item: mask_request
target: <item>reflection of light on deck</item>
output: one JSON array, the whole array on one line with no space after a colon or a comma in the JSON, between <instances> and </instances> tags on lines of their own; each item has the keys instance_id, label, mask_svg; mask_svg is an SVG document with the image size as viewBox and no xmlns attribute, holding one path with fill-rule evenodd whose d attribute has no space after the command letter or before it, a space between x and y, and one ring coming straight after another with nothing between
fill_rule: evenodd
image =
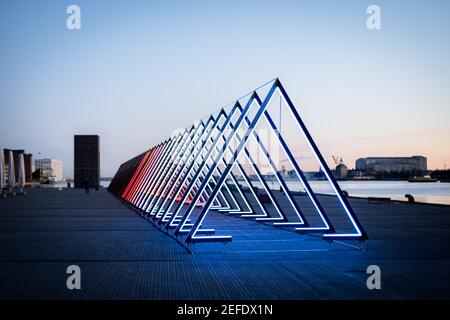
<instances>
[{"instance_id":1,"label":"reflection of light on deck","mask_svg":"<svg viewBox=\"0 0 450 320\"><path fill-rule=\"evenodd\" d=\"M319 238L282 230L257 222L212 212L205 227L222 227L220 234L233 234L233 242L226 245L215 243L195 244L196 253L189 256L181 246L158 230L104 190L85 195L83 190L31 189L26 197L7 198L0 201L0 241L2 245L0 255L0 298L63 299L76 297L82 299L291 299L390 299L394 297L402 299L450 299L450 282L441 280L450 278L449 223L450 207L408 204L368 204L367 200L351 199L351 204L357 212L372 240L365 243L365 252L333 242L330 252L326 243ZM78 264L84 272L83 284L86 289L73 293L63 285L55 285L55 275L65 275L65 265ZM365 271L368 264L381 263L384 288L376 292L367 289Z\"/></svg>"}]
</instances>

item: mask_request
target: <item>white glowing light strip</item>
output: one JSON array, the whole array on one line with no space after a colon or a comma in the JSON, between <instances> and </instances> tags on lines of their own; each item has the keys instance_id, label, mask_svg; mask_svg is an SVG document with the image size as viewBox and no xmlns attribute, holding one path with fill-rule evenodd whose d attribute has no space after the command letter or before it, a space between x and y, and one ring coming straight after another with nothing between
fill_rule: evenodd
<instances>
[{"instance_id":1,"label":"white glowing light strip","mask_svg":"<svg viewBox=\"0 0 450 320\"><path fill-rule=\"evenodd\" d=\"M322 172L326 175L328 180L332 186L334 191L346 213L354 227L357 232L356 234L326 234L322 235L325 237L330 236L336 237L337 236L341 237L356 236L362 236L362 234L347 207L341 197L343 197L342 196L335 187L333 183L331 183L331 179L326 170L323 163L320 160L320 159L316 153L309 140L299 123L295 121L297 124L305 139L310 147L310 148L314 154L322 169ZM287 102L284 96L280 90L280 95L286 103L288 103ZM291 108L288 108L293 116L294 116L295 119L295 116Z\"/></svg>"},{"instance_id":2,"label":"white glowing light strip","mask_svg":"<svg viewBox=\"0 0 450 320\"><path fill-rule=\"evenodd\" d=\"M183 166L178 172L182 172L181 173L176 180L177 186L174 192L174 196L168 206L164 215L162 216L161 221L166 222L166 217L170 212L171 209L177 198L183 190L186 192L184 182L188 180L190 174L187 169L188 168L188 164L192 165L199 153L197 146L199 144L196 144L196 147L190 154L194 159L189 158L189 161L186 161ZM198 142L203 142L207 139L203 137L205 135L209 136L214 131L214 127L210 130L204 130L202 134L202 137ZM207 124L208 128L211 123L208 122Z\"/></svg>"},{"instance_id":3,"label":"white glowing light strip","mask_svg":"<svg viewBox=\"0 0 450 320\"><path fill-rule=\"evenodd\" d=\"M160 185L161 181L165 178L166 174L171 167L174 160L172 162L174 155L178 155L179 152L185 144L194 130L194 128L185 131L181 140L177 145L175 149L170 152L167 158L165 163L162 168L159 175L155 176L150 185L148 189L148 193L149 193L143 201L142 209L148 212L150 211L149 206L149 202L154 198L153 193L156 187Z\"/></svg>"},{"instance_id":4,"label":"white glowing light strip","mask_svg":"<svg viewBox=\"0 0 450 320\"><path fill-rule=\"evenodd\" d=\"M213 145L209 150L207 153L208 154L204 157L208 157L210 152L212 153L211 148L212 148L219 142L220 138L223 134L223 133L224 132L219 130L219 132L217 136L215 137ZM231 112L229 116L228 114L227 121L229 118L230 122L232 118L233 117L236 110L236 108L233 108L232 113ZM178 216L179 212L181 209L180 205L178 208L178 210L175 210L175 216ZM190 192L192 187L192 184L190 184L187 191ZM172 227L172 222L170 222L169 223ZM203 170L203 165L204 161L202 164L202 168ZM198 179L198 175L197 177L196 181ZM194 184L196 182L195 180ZM185 214L184 217L186 214L185 212Z\"/></svg>"},{"instance_id":5,"label":"white glowing light strip","mask_svg":"<svg viewBox=\"0 0 450 320\"><path fill-rule=\"evenodd\" d=\"M190 155L189 159L190 160L186 162L181 170L185 173L181 175L177 180L178 186L174 193L174 197L167 208L166 213L169 213L171 209L175 202L175 199L180 195L182 190L185 189L184 192L188 192L187 188L185 185L187 181L191 182L192 173L197 171L199 166L197 161L201 155L202 150L206 147L206 142L202 147L198 148L196 143L196 147ZM214 129L212 127L210 131L205 130L202 135L202 139L198 141L204 142L207 141L209 136L213 133ZM207 123L207 129L216 121L217 120ZM166 222L164 215L162 221ZM190 168L191 166L191 170L188 170L188 164ZM195 186L199 185L195 181ZM207 136L204 139L203 136ZM197 169L195 167L197 164Z\"/></svg>"},{"instance_id":6,"label":"white glowing light strip","mask_svg":"<svg viewBox=\"0 0 450 320\"><path fill-rule=\"evenodd\" d=\"M310 199L315 207L326 227L303 227L295 229L297 230L329 230L330 228L321 211L313 196L311 194L309 190L310 189L306 187L306 183L298 171L296 165L294 165L289 156L284 146L280 143L282 147L284 153L289 161L293 167L298 177L305 189ZM266 113L265 111L263 116L266 121L274 134L277 135L277 133L274 128L270 125L270 122L267 117ZM280 223L276 223L276 225L291 225L290 223L286 222L282 222ZM278 132L281 137L281 132L278 131ZM298 223L293 223L296 224Z\"/></svg>"},{"instance_id":7,"label":"white glowing light strip","mask_svg":"<svg viewBox=\"0 0 450 320\"><path fill-rule=\"evenodd\" d=\"M278 206L276 202L273 198L270 191L266 187L265 183L263 181L261 176L255 171L258 178L263 187L267 194L270 198L272 203L276 209L280 217L270 217L264 209L265 215L258 215L254 214L248 215L248 214L240 216L246 218L250 217L253 218L257 218L257 220L268 220L266 221L275 220L284 220L281 210ZM251 164L256 164L251 156L250 153L244 152L245 156ZM243 140L242 139L237 132L233 138L239 143ZM255 102L259 108L260 106L255 98L251 105ZM244 119L243 123L248 126L249 126L245 118ZM236 130L231 127L230 127L231 130ZM265 155L268 161L267 155L263 152ZM246 149L245 147L242 149ZM236 162L238 158L237 156Z\"/></svg>"},{"instance_id":8,"label":"white glowing light strip","mask_svg":"<svg viewBox=\"0 0 450 320\"><path fill-rule=\"evenodd\" d=\"M232 209L232 208L223 194L221 190L220 192L225 199L226 203L227 201L228 208L218 209L218 211L223 212L232 212L241 211L241 209L236 200L233 194L229 188L227 184L224 185L224 186L227 191L230 195L232 201L237 208L236 209ZM215 151L218 152L218 147L216 144L215 149ZM216 170L216 172L218 172L220 176L221 174L217 167ZM222 161L225 165L226 167L226 163L223 158ZM214 177L214 183L218 183L217 182ZM212 205L211 208L216 209Z\"/></svg>"},{"instance_id":9,"label":"white glowing light strip","mask_svg":"<svg viewBox=\"0 0 450 320\"><path fill-rule=\"evenodd\" d=\"M146 192L148 192L148 186L149 182L153 176L159 172L161 166L165 161L167 157L170 152L177 144L180 140L182 136L181 134L173 138L168 147L165 151L163 155L159 157L159 158L153 167L153 169L147 171L146 175L144 178L143 186L142 187L140 196L137 198L136 205L138 208L142 209L142 202L146 195Z\"/></svg>"},{"instance_id":10,"label":"white glowing light strip","mask_svg":"<svg viewBox=\"0 0 450 320\"><path fill-rule=\"evenodd\" d=\"M200 125L190 132L190 133L179 149L174 157L172 162L166 174L162 175L160 181L154 186L157 188L151 200L149 205L147 207L147 212L152 211L151 215L154 215L155 206L155 200L161 198L157 195L161 195L162 190L166 184L168 180L166 179L170 172L173 172L169 179L172 179L174 170L179 166L183 159L183 153L191 142L193 137L195 136L199 129Z\"/></svg>"},{"instance_id":11,"label":"white glowing light strip","mask_svg":"<svg viewBox=\"0 0 450 320\"><path fill-rule=\"evenodd\" d=\"M152 151L148 151L145 153L150 153L147 157L142 160L140 169L136 169L135 172L136 173L135 182L127 197L127 201L133 205L135 205L135 204L134 200L136 195L142 186L142 177L143 177L145 172L144 172L148 167L148 165L153 163L154 159L160 155L164 149L164 145L160 145L156 147Z\"/></svg>"},{"instance_id":12,"label":"white glowing light strip","mask_svg":"<svg viewBox=\"0 0 450 320\"><path fill-rule=\"evenodd\" d=\"M258 204L261 208L264 213L264 215L248 215L246 216L253 217L268 217L268 214L263 206L254 192L252 185L250 184L240 166L238 166L238 168L245 180L256 200ZM245 214L247 213L249 214L253 212L250 208L251 208L245 197L242 193L240 189L237 185L237 183L233 176L233 180L247 207L250 211L234 211L235 214L241 213ZM231 150L231 146L228 146L225 152L229 152L233 157L233 153ZM224 131L229 129L232 130L230 123L224 130ZM221 160L225 166L227 165L223 157L222 156ZM246 153L245 154L249 162L253 163ZM237 137L233 137L233 139L235 139L239 144L239 140ZM225 137L222 134L222 140L226 141ZM220 150L218 146L216 146L215 151L216 151ZM256 175L259 176L259 174L255 171ZM236 159L235 159L236 162L240 160ZM212 209L213 207L214 206L209 207ZM245 215L241 215L242 218ZM263 186L264 188L264 183Z\"/></svg>"},{"instance_id":13,"label":"white glowing light strip","mask_svg":"<svg viewBox=\"0 0 450 320\"><path fill-rule=\"evenodd\" d=\"M245 203L248 209L249 210L243 211L241 207L238 205L234 199L236 206L241 209L219 210L220 211L232 212L234 214L239 214L252 213L251 208L247 200L243 194L242 193L238 185L238 184L233 175L231 175L233 182ZM246 181L253 193L254 194L252 187L248 182L240 166L238 166L239 169L241 173L244 177ZM265 213L265 217L267 214L259 201L258 196L254 195L256 200L258 203L262 208ZM233 153L231 150L229 145L226 149L226 152L229 152L233 157ZM214 151L215 152L219 152L220 154L220 149L216 144ZM221 159L222 163L226 166L226 162L223 157ZM226 141L225 137L223 136L222 135L222 140ZM209 207L212 209L216 209L217 208L213 206ZM227 188L231 195L231 192L228 187ZM227 126L231 129L231 125ZM239 142L235 136L234 139L235 139ZM237 158L236 161L240 161ZM229 128L225 128L225 130L227 129ZM221 117L223 116L222 114ZM249 160L251 163L250 159Z\"/></svg>"},{"instance_id":14,"label":"white glowing light strip","mask_svg":"<svg viewBox=\"0 0 450 320\"><path fill-rule=\"evenodd\" d=\"M237 127L233 129L232 128L229 135L225 141L224 147L225 149L223 153L219 158L219 162L223 159L226 152L231 143L232 140L236 137L238 128ZM228 127L232 127L230 126L231 120L224 128L224 129L221 133L221 134L218 138L218 139L223 138L224 133L227 131ZM190 207L191 209L188 208L188 211L183 215L185 216L187 215L189 219L194 207ZM211 155L215 152L214 146L218 144L216 143L210 148L214 148L214 149L210 149L208 152L209 156L211 159ZM178 230L183 231L185 226L185 222L180 226L178 223ZM273 201L273 198L269 195L270 197L275 206L276 206L277 210L281 217L282 217L282 215L278 208ZM255 100L253 100L247 109L247 113L251 108ZM221 189L226 179L225 178L218 188ZM208 213L211 208L212 204L212 201L211 203L207 209ZM230 116L233 117L236 110L233 110L233 114ZM228 141L230 141L228 145L227 147L226 145L226 141L230 140ZM213 160L213 167L215 163L215 160ZM235 162L238 157L238 156L234 159ZM198 180L199 176L196 176L198 177L194 180ZM201 164L204 165L205 161ZM235 163L233 163L232 166L233 167ZM284 217L280 219L284 220ZM272 218L266 218L269 219L274 219ZM218 162L217 164L216 168L218 166ZM258 176L260 179L259 175ZM201 192L203 191L198 191Z\"/></svg>"},{"instance_id":15,"label":"white glowing light strip","mask_svg":"<svg viewBox=\"0 0 450 320\"><path fill-rule=\"evenodd\" d=\"M269 163L273 173L275 174L275 176L289 201L292 207L300 220L297 224L305 224L301 216L297 210L293 201L294 201L291 197L287 195L288 193L286 189L280 179L277 173L275 165L271 159L270 159L262 146L262 141L258 144L257 134L253 131L253 137L257 143L259 148L262 152L266 158ZM303 185L308 192L310 198L323 221L329 230L329 226L322 215L321 211L312 197L305 185L305 183L290 160L288 155L286 151L283 146L283 151L286 155L289 161L294 168L297 174ZM266 116L265 111L262 116L268 123L269 121ZM280 222L276 224L278 225L286 224L285 222ZM275 130L271 127L269 122L269 126L274 133L276 134ZM259 102L256 100L257 105L260 106Z\"/></svg>"},{"instance_id":16,"label":"white glowing light strip","mask_svg":"<svg viewBox=\"0 0 450 320\"><path fill-rule=\"evenodd\" d=\"M272 95L268 98L268 99L267 103L265 105L261 106L258 112L262 111L260 110L265 110L270 103L277 89L278 90L279 90L277 86L272 93L272 90L268 93ZM244 149L246 142L245 143L242 139L241 142L237 147L235 159L238 159L240 154ZM207 206L205 214L201 215L200 220L198 223L198 227L202 225L203 221L207 214L209 210L210 205ZM246 137L250 136L253 132L257 123L254 124L256 125L252 127L250 126L246 133ZM194 239L198 239L196 236L196 232L198 229L193 231L194 232L191 238ZM250 106L246 113L241 113L241 116L246 117L249 110L250 110L251 106L250 104ZM216 187L216 188L220 188L222 183L226 180L223 180L220 184L220 181ZM189 218L192 211L191 212L187 212L187 218ZM235 133L238 128L236 127L232 134ZM210 237L210 239L213 238L217 238L215 237ZM241 147L241 145L244 146L244 147ZM181 228L183 227L181 224ZM253 102L251 104L253 104L254 100ZM232 137L230 140L231 141Z\"/></svg>"}]
</instances>

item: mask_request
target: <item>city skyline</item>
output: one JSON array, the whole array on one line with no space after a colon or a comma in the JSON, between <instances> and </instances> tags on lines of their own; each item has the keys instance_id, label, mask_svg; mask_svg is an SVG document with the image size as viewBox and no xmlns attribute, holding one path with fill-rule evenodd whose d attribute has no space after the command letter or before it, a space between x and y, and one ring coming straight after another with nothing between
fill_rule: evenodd
<instances>
[{"instance_id":1,"label":"city skyline","mask_svg":"<svg viewBox=\"0 0 450 320\"><path fill-rule=\"evenodd\" d=\"M64 162L64 175L73 175L73 136L77 134L99 134L101 141L101 176L112 176L123 161L155 144L177 127L183 127L208 114L268 80L278 76L285 85L299 112L332 167L332 155L338 155L351 169L358 158L376 156L406 156L421 155L427 157L429 169L441 169L450 164L449 92L450 78L450 39L447 33L450 23L446 17L450 4L445 1L417 1L413 7L406 1L374 1L381 9L383 29L372 31L366 28L366 9L373 1L322 2L319 6L312 1L282 1L275 4L265 1L215 3L203 1L158 3L139 1L109 5L109 1L76 1L81 10L82 30L67 30L66 25L66 9L71 3L18 1L12 4L0 4L0 34L3 44L0 58L2 91L0 95L0 147L26 150L36 157L59 159Z\"/></svg>"}]
</instances>

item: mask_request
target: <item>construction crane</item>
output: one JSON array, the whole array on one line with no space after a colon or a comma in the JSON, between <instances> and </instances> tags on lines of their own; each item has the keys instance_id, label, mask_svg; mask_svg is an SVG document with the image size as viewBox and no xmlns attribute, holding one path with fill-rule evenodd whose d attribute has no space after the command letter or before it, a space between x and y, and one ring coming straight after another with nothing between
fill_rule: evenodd
<instances>
[{"instance_id":1,"label":"construction crane","mask_svg":"<svg viewBox=\"0 0 450 320\"><path fill-rule=\"evenodd\" d=\"M335 172L334 170L334 175L336 179L343 179L347 178L348 174L348 169L346 165L344 163L342 157L340 157L332 156L333 159L336 165Z\"/></svg>"},{"instance_id":2,"label":"construction crane","mask_svg":"<svg viewBox=\"0 0 450 320\"><path fill-rule=\"evenodd\" d=\"M343 165L344 165L344 163L342 157L339 157L332 155L332 157L336 165L336 166Z\"/></svg>"}]
</instances>

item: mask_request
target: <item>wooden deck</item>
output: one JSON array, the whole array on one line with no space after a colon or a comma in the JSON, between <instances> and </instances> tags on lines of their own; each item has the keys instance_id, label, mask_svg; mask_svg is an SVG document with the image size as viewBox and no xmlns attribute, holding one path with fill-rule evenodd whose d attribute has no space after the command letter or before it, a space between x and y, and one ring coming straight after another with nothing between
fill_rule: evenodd
<instances>
[{"instance_id":1,"label":"wooden deck","mask_svg":"<svg viewBox=\"0 0 450 320\"><path fill-rule=\"evenodd\" d=\"M216 228L218 234L233 235L233 241L226 245L214 243L198 244L192 256L175 241L157 229L103 189L85 196L83 190L31 189L26 197L0 199L0 299L418 299L450 299L450 207L443 206L400 203L369 203L365 200L352 199L351 203L370 237L363 252L338 243L332 243L330 251L328 244L319 238L277 229L257 222L213 213L208 217L208 226ZM373 263L381 267L382 290L367 290L365 269ZM81 290L67 290L66 285L66 268L73 263L81 267Z\"/></svg>"}]
</instances>

